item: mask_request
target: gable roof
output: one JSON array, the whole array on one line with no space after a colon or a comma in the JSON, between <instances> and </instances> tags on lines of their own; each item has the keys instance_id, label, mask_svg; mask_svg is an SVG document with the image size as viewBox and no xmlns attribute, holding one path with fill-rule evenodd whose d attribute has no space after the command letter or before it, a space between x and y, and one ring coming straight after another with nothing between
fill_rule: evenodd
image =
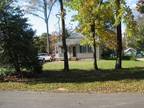
<instances>
[{"instance_id":1,"label":"gable roof","mask_svg":"<svg viewBox=\"0 0 144 108\"><path fill-rule=\"evenodd\" d=\"M80 33L79 33L73 32L75 33L71 33L69 37L66 39L83 39L85 37Z\"/></svg>"},{"instance_id":2,"label":"gable roof","mask_svg":"<svg viewBox=\"0 0 144 108\"><path fill-rule=\"evenodd\" d=\"M73 45L81 44L80 43L80 41L85 38L84 37L82 34L74 32L73 34L72 32L68 38L67 36L66 43L68 46ZM56 44L59 46L62 46L62 41L60 41Z\"/></svg>"}]
</instances>

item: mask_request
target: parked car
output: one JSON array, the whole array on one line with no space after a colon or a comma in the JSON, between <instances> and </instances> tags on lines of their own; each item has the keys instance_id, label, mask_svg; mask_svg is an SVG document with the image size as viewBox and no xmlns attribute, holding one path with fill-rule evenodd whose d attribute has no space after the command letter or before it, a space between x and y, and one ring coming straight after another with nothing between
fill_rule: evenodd
<instances>
[{"instance_id":1,"label":"parked car","mask_svg":"<svg viewBox=\"0 0 144 108\"><path fill-rule=\"evenodd\" d=\"M144 51L137 51L136 56L137 58L141 58L144 57Z\"/></svg>"},{"instance_id":2,"label":"parked car","mask_svg":"<svg viewBox=\"0 0 144 108\"><path fill-rule=\"evenodd\" d=\"M38 60L42 62L52 61L52 57L46 53L39 53L38 56Z\"/></svg>"},{"instance_id":3,"label":"parked car","mask_svg":"<svg viewBox=\"0 0 144 108\"><path fill-rule=\"evenodd\" d=\"M124 51L124 56L127 56L132 57L132 56L137 58L141 58L144 57L144 51L133 49L135 48L129 48L125 50Z\"/></svg>"},{"instance_id":4,"label":"parked car","mask_svg":"<svg viewBox=\"0 0 144 108\"><path fill-rule=\"evenodd\" d=\"M136 56L137 51L135 50L137 49L131 48L126 48L128 49L124 50L124 56Z\"/></svg>"}]
</instances>

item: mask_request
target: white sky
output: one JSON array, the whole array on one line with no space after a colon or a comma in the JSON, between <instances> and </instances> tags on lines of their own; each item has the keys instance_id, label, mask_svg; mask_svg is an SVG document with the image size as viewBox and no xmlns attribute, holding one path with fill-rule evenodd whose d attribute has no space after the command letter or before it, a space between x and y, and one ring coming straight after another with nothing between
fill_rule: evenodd
<instances>
[{"instance_id":1,"label":"white sky","mask_svg":"<svg viewBox=\"0 0 144 108\"><path fill-rule=\"evenodd\" d=\"M37 17L30 15L26 15L27 18L28 16L29 22L32 26L33 29L36 30L36 35L39 35L47 31L46 30L45 24L43 20ZM56 15L59 11L59 5L60 4L56 3L52 11L52 13L49 20L49 27L50 33L54 32L55 31L59 31L59 30L58 17L57 19ZM71 22L71 18L73 14L74 16L75 12L67 12L66 19L66 27L69 28L73 28L75 27L77 23ZM136 4L138 0L127 0L127 4L133 9L134 12ZM61 21L59 22L60 24L61 22Z\"/></svg>"}]
</instances>

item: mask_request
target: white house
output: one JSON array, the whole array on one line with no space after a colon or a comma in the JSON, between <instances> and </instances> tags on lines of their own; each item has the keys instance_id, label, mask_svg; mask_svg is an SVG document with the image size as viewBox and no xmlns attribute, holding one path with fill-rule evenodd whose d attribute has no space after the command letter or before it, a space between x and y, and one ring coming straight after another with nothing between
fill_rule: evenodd
<instances>
[{"instance_id":1,"label":"white house","mask_svg":"<svg viewBox=\"0 0 144 108\"><path fill-rule=\"evenodd\" d=\"M72 33L66 40L67 47L68 51L68 58L71 59L75 59L73 58L78 59L84 59L93 58L93 48L89 46L85 45L87 46L84 46L80 45L80 41L85 38L84 37L82 34L78 33ZM61 60L63 60L63 50L62 41L59 41L56 45L56 59ZM100 54L99 47L97 47L97 56L98 60L100 58Z\"/></svg>"}]
</instances>

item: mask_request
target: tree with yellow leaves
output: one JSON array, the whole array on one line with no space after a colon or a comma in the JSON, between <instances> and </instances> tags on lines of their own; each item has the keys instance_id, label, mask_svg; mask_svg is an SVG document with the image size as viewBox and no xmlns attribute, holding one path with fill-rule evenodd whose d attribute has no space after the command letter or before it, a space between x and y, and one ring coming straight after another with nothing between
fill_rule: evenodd
<instances>
[{"instance_id":1,"label":"tree with yellow leaves","mask_svg":"<svg viewBox=\"0 0 144 108\"><path fill-rule=\"evenodd\" d=\"M103 2L103 0L72 0L68 5L70 8L76 11L77 11L78 14L74 17L75 19L75 20L79 21L79 31L86 37L83 43L86 43L92 46L93 46L94 52L93 51L94 63L94 69L97 70L98 70L97 62L96 51L96 47L102 42L104 42L110 39L111 36L115 36L115 33L113 28L107 27L110 26L112 22L113 23L112 9L108 6L108 2Z\"/></svg>"}]
</instances>

